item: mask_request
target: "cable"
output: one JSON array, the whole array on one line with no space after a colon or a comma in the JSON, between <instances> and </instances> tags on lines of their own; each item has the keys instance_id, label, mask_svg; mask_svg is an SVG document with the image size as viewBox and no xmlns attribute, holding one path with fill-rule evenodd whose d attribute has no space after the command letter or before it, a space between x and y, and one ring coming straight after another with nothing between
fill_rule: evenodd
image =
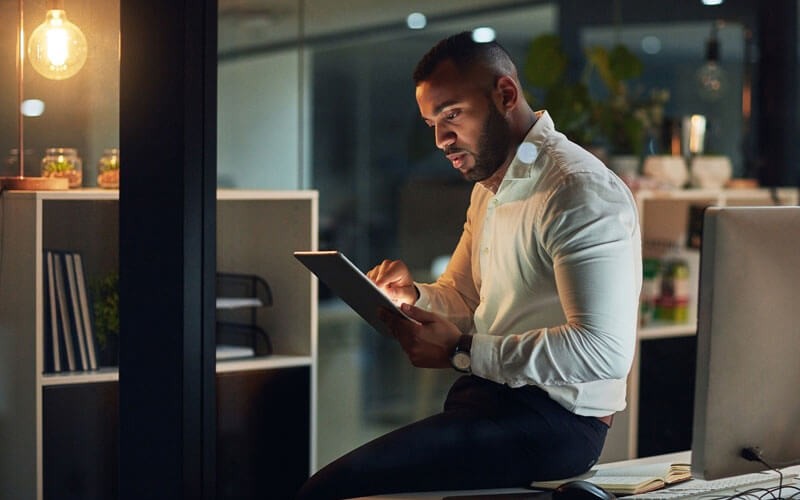
<instances>
[{"instance_id":1,"label":"cable","mask_svg":"<svg viewBox=\"0 0 800 500\"><path fill-rule=\"evenodd\" d=\"M782 205L782 203L778 194L778 190L776 186L771 186L769 189L769 194L772 202L774 206L778 206Z\"/></svg>"},{"instance_id":2,"label":"cable","mask_svg":"<svg viewBox=\"0 0 800 500\"><path fill-rule=\"evenodd\" d=\"M750 461L757 461L769 468L775 470L796 465L800 465L800 459L791 460L783 462L772 462L773 465L768 464L763 456L762 450L756 446L743 448L739 454L744 458Z\"/></svg>"},{"instance_id":3,"label":"cable","mask_svg":"<svg viewBox=\"0 0 800 500\"><path fill-rule=\"evenodd\" d=\"M772 488L765 490L765 493L756 498L763 499L777 500L785 498L800 498L800 488L793 486L786 486L787 489L795 490L797 492L789 496L784 496L783 474L781 468L799 464L800 460L790 461L781 463L769 464L763 456L762 450L756 446L752 447L746 447L741 450L740 455L747 460L759 462L769 469L778 473L779 477L779 482L777 488ZM740 495L748 494L748 492L744 492Z\"/></svg>"},{"instance_id":4,"label":"cable","mask_svg":"<svg viewBox=\"0 0 800 500\"><path fill-rule=\"evenodd\" d=\"M760 448L756 447L746 447L741 450L741 456L746 459L750 461L755 461L759 462L768 468L776 471L779 475L778 491L780 491L783 485L783 474L781 470L768 464L763 458Z\"/></svg>"}]
</instances>

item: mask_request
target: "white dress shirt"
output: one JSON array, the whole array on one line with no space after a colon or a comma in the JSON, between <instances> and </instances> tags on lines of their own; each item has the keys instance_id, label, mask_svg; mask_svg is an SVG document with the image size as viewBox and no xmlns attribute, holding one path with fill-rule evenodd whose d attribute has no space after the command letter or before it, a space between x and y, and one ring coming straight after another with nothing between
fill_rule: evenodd
<instances>
[{"instance_id":1,"label":"white dress shirt","mask_svg":"<svg viewBox=\"0 0 800 500\"><path fill-rule=\"evenodd\" d=\"M464 332L474 334L471 350L472 374L513 387L536 385L547 391L552 398L577 415L604 416L625 408L626 379L634 354L641 278L641 240L635 200L626 185L594 156L557 132L548 112L541 112L495 194L477 182L473 189L462 236L443 275L433 284L417 284L421 296L415 305L444 315Z\"/></svg>"}]
</instances>

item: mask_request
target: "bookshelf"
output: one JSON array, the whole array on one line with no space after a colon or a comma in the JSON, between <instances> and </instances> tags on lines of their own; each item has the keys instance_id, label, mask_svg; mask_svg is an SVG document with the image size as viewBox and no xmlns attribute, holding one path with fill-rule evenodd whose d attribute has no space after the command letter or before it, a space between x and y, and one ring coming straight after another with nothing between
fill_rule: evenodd
<instances>
[{"instance_id":1,"label":"bookshelf","mask_svg":"<svg viewBox=\"0 0 800 500\"><path fill-rule=\"evenodd\" d=\"M108 365L94 371L45 373L44 330L44 248L65 249L82 253L88 283L118 269L118 190L86 189L63 191L5 191L0 196L0 443L0 498L41 499L65 495L83 498L117 497L118 369ZM268 281L274 297L271 306L257 309L255 322L269 334L273 355L217 361L218 442L218 498L240 498L284 490L288 497L315 467L317 291L316 281L291 255L295 249L316 249L318 197L315 191L269 191L219 190L217 200L217 271L258 275Z\"/></svg>"},{"instance_id":2,"label":"bookshelf","mask_svg":"<svg viewBox=\"0 0 800 500\"><path fill-rule=\"evenodd\" d=\"M657 321L639 327L636 353L628 380L627 409L615 416L615 421L608 435L601 462L631 459L652 454L643 449L641 437L653 434L669 435L669 428L680 429L681 435L672 439L691 439L691 429L693 389L694 338L696 331L699 250L685 249L681 252L689 263L691 285L688 320L680 323ZM694 205L736 206L793 205L798 204L798 190L794 188L758 189L694 189L672 190L641 190L635 193L640 219L643 244L643 256L657 258L668 251L667 244L685 240L689 225L690 207ZM661 370L657 380L648 379L648 373ZM690 442L676 444L679 450L688 449ZM660 408L651 407L655 398ZM658 384L672 384L668 389ZM656 415L659 422L649 420ZM669 453L665 450L658 453Z\"/></svg>"}]
</instances>

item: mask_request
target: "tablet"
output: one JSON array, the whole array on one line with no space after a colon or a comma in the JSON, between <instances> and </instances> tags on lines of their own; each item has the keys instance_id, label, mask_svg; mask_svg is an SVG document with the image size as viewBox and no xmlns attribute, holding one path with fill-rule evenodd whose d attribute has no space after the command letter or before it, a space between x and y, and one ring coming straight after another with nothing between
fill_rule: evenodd
<instances>
[{"instance_id":1,"label":"tablet","mask_svg":"<svg viewBox=\"0 0 800 500\"><path fill-rule=\"evenodd\" d=\"M379 310L383 308L393 312L415 323L419 323L407 315L357 267L342 253L338 251L295 251L294 256L375 329L384 334L391 336L386 324L379 319Z\"/></svg>"}]
</instances>

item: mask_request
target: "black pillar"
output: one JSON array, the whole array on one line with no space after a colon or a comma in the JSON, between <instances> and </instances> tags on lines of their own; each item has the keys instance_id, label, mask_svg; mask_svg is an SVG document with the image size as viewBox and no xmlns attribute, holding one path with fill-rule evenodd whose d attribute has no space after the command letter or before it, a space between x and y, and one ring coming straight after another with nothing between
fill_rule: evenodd
<instances>
[{"instance_id":1,"label":"black pillar","mask_svg":"<svg viewBox=\"0 0 800 500\"><path fill-rule=\"evenodd\" d=\"M216 119L216 49L217 7L215 1L121 0L120 138L122 173L120 189L120 497L124 499L159 498L212 499L215 494L214 289L215 265Z\"/></svg>"},{"instance_id":2,"label":"black pillar","mask_svg":"<svg viewBox=\"0 0 800 500\"><path fill-rule=\"evenodd\" d=\"M768 2L759 2L759 33L758 90L757 99L760 106L760 118L758 122L759 139L758 180L764 186L798 185L798 163L800 156L797 125L798 101L797 0L772 0Z\"/></svg>"}]
</instances>

